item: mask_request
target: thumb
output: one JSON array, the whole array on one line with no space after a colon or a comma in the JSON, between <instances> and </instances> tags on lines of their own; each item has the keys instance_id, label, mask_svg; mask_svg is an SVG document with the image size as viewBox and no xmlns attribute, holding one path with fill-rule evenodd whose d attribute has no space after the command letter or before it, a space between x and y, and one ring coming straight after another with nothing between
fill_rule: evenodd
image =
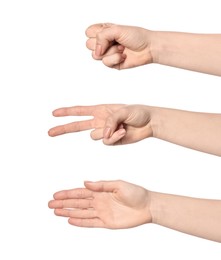
<instances>
[{"instance_id":1,"label":"thumb","mask_svg":"<svg viewBox=\"0 0 221 260\"><path fill-rule=\"evenodd\" d=\"M109 138L113 135L114 132L120 128L123 128L123 124L128 118L128 113L127 109L122 108L109 117L107 119L105 123L104 130L103 134L104 138L108 139Z\"/></svg>"},{"instance_id":2,"label":"thumb","mask_svg":"<svg viewBox=\"0 0 221 260\"><path fill-rule=\"evenodd\" d=\"M86 188L93 191L102 192L113 192L117 190L119 185L118 182L119 181L101 181L95 182L85 181L84 184Z\"/></svg>"},{"instance_id":3,"label":"thumb","mask_svg":"<svg viewBox=\"0 0 221 260\"><path fill-rule=\"evenodd\" d=\"M117 26L113 24L104 24L103 27L103 29L96 34L96 41L95 54L98 56L102 56L112 45L116 43L120 36L119 30L117 30Z\"/></svg>"}]
</instances>

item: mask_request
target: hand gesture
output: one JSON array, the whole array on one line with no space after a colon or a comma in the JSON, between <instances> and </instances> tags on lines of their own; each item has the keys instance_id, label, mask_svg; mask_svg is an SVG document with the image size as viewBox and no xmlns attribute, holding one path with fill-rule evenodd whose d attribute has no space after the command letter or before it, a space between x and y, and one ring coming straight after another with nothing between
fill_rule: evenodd
<instances>
[{"instance_id":1,"label":"hand gesture","mask_svg":"<svg viewBox=\"0 0 221 260\"><path fill-rule=\"evenodd\" d=\"M131 26L126 26L111 24L96 24L91 26L86 30L86 34L88 38L86 46L87 45L88 49L92 50L92 55L94 59L98 60L102 60L105 65L112 68L121 69L125 69L143 65L153 62L153 56L152 45L151 43L154 32L143 28Z\"/></svg>"},{"instance_id":2,"label":"hand gesture","mask_svg":"<svg viewBox=\"0 0 221 260\"><path fill-rule=\"evenodd\" d=\"M61 135L66 133L77 132L92 129L91 136L92 139L97 140L103 139L104 144L109 145L124 144L128 144L136 142L148 137L153 136L153 131L151 123L151 114L152 108L147 106L141 105L126 105L114 104L112 105L81 106L78 106L58 109L53 112L53 115L57 117L64 116L91 116L94 118L88 120L73 122L68 124L57 126L49 130L49 135L54 136Z\"/></svg>"},{"instance_id":3,"label":"hand gesture","mask_svg":"<svg viewBox=\"0 0 221 260\"><path fill-rule=\"evenodd\" d=\"M130 228L147 223L151 223L152 219L150 209L150 200L149 191L139 186L122 181L102 181L100 182L85 182L85 188L80 188L69 190L61 191L54 194L54 200L49 202L49 208L55 209L55 214L58 216L69 217L69 223L76 226L85 227L96 227L114 229Z\"/></svg>"}]
</instances>

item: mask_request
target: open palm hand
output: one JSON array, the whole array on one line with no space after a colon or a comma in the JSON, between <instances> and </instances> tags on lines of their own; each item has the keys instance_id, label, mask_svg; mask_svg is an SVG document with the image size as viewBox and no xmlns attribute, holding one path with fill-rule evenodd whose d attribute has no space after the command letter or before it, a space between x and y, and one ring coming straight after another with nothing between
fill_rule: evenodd
<instances>
[{"instance_id":1,"label":"open palm hand","mask_svg":"<svg viewBox=\"0 0 221 260\"><path fill-rule=\"evenodd\" d=\"M103 181L101 182L85 182L86 188L80 188L57 192L54 196L54 200L49 202L49 207L55 209L55 214L59 216L68 217L69 219L69 223L76 226L87 227L100 227L113 229L128 228L151 222L151 214L149 208L150 200L149 191L139 186L122 181Z\"/></svg>"}]
</instances>

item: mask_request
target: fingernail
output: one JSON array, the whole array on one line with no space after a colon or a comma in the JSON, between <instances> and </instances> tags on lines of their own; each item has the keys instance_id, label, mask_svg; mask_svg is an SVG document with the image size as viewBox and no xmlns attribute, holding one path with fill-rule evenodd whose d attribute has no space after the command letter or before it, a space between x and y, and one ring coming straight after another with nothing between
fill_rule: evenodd
<instances>
[{"instance_id":1,"label":"fingernail","mask_svg":"<svg viewBox=\"0 0 221 260\"><path fill-rule=\"evenodd\" d=\"M112 128L106 128L104 131L104 138L109 138L110 137L111 129Z\"/></svg>"},{"instance_id":2,"label":"fingernail","mask_svg":"<svg viewBox=\"0 0 221 260\"><path fill-rule=\"evenodd\" d=\"M51 128L48 132L49 137L50 136L53 136L54 134L54 132Z\"/></svg>"},{"instance_id":3,"label":"fingernail","mask_svg":"<svg viewBox=\"0 0 221 260\"><path fill-rule=\"evenodd\" d=\"M102 50L101 45L97 44L96 47L95 52L96 56L101 56Z\"/></svg>"},{"instance_id":4,"label":"fingernail","mask_svg":"<svg viewBox=\"0 0 221 260\"><path fill-rule=\"evenodd\" d=\"M125 47L121 45L118 45L118 50L120 51L124 51Z\"/></svg>"},{"instance_id":5,"label":"fingernail","mask_svg":"<svg viewBox=\"0 0 221 260\"><path fill-rule=\"evenodd\" d=\"M127 57L128 56L124 53L122 53L122 58L124 61Z\"/></svg>"}]
</instances>

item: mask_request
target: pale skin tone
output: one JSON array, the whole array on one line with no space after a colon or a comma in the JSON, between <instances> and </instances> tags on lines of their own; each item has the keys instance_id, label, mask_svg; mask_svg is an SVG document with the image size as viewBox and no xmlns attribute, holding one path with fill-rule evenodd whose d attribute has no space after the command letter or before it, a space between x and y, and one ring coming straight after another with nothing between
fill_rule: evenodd
<instances>
[{"instance_id":1,"label":"pale skin tone","mask_svg":"<svg viewBox=\"0 0 221 260\"><path fill-rule=\"evenodd\" d=\"M112 68L121 69L125 69L152 63L156 63L199 72L221 76L221 34L199 34L176 32L167 32L153 31L138 27L130 26L125 26L113 24L96 24L91 26L85 31L88 38L87 46L92 52L93 59L102 60L105 65Z\"/></svg>"},{"instance_id":2,"label":"pale skin tone","mask_svg":"<svg viewBox=\"0 0 221 260\"><path fill-rule=\"evenodd\" d=\"M76 226L83 227L87 227L115 229L132 228L143 224L152 223L167 227L182 232L221 243L221 201L215 200L198 199L181 196L160 193L149 191L142 187L123 181L101 181L99 182L85 182L85 188L80 188L69 190L64 190L54 194L54 200L49 201L49 207L55 210L55 215L60 216L67 217L70 224Z\"/></svg>"},{"instance_id":3,"label":"pale skin tone","mask_svg":"<svg viewBox=\"0 0 221 260\"><path fill-rule=\"evenodd\" d=\"M99 227L115 229L122 228L129 228L148 223L154 223L189 234L219 242L221 242L221 201L192 198L149 191L139 186L122 181L105 181L100 182L85 182L85 188L62 191L55 194L53 200L49 202L49 207L55 209L55 215L69 217L69 223L76 226L89 227ZM151 137L157 138L186 147L215 155L221 156L221 114L201 113L142 105L106 104L93 106L76 106L56 109L52 114L57 117L68 116L89 116L93 118L54 127L49 130L49 135L54 136L87 130L91 130L91 138L95 140L102 140L105 145L117 145L130 144ZM157 32L138 27L107 24L97 24L89 27L85 33L88 37L87 46L91 51L94 59L101 60L108 67L119 69L126 69L151 63L155 63L221 76L221 35L196 34L169 32Z\"/></svg>"},{"instance_id":4,"label":"pale skin tone","mask_svg":"<svg viewBox=\"0 0 221 260\"><path fill-rule=\"evenodd\" d=\"M221 114L201 113L185 111L173 109L154 107L143 105L134 105L111 104L107 105L83 106L77 106L57 109L52 114L57 117L66 116L91 116L92 119L74 122L68 124L57 126L49 130L49 136L55 136L75 132L92 129L91 136L94 140L103 140L104 144L109 145L129 144L140 141L149 137L154 137L193 149L204 152L216 155L221 157Z\"/></svg>"},{"instance_id":5,"label":"pale skin tone","mask_svg":"<svg viewBox=\"0 0 221 260\"><path fill-rule=\"evenodd\" d=\"M115 229L133 227L147 223L154 223L189 234L216 241L221 242L221 201L217 200L206 200L152 192L132 184L119 181L93 183L85 182L85 189L77 189L59 192L54 195L54 201L49 202L49 207L55 209L55 215L69 217L69 223L73 225L85 227L102 227ZM94 118L55 127L49 130L49 135L55 136L67 133L76 132L92 129L91 136L94 140L103 140L104 144L111 145L129 144L140 141L149 137L155 137L194 149L221 156L221 115L217 114L197 113L163 108L151 107L143 105L115 105L80 106L56 109L53 113L56 116L91 116Z\"/></svg>"}]
</instances>

